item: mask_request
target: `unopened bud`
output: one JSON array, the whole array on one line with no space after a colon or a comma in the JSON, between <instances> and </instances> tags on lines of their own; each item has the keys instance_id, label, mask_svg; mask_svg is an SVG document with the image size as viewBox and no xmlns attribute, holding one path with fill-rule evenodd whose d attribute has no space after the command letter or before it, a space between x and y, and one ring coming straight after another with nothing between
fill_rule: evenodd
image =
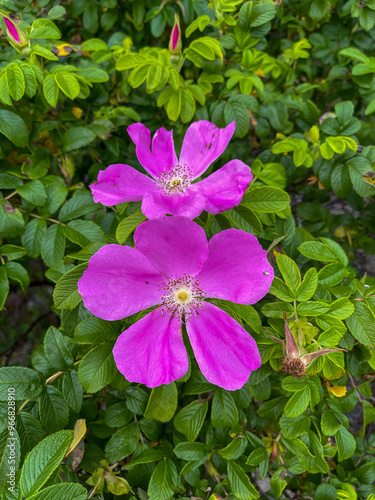
<instances>
[{"instance_id":1,"label":"unopened bud","mask_svg":"<svg viewBox=\"0 0 375 500\"><path fill-rule=\"evenodd\" d=\"M16 48L20 48L28 46L28 39L25 33L12 21L8 18L4 17L4 21L7 27L7 35L10 42L12 46Z\"/></svg>"},{"instance_id":2,"label":"unopened bud","mask_svg":"<svg viewBox=\"0 0 375 500\"><path fill-rule=\"evenodd\" d=\"M179 15L175 13L175 20L170 37L169 44L169 52L172 54L180 54L182 48L181 33Z\"/></svg>"}]
</instances>

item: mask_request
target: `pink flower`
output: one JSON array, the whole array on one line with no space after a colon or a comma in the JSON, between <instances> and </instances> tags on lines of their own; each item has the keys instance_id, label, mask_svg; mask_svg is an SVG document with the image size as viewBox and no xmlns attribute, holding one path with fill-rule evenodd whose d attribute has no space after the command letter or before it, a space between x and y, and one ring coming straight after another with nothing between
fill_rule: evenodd
<instances>
[{"instance_id":1,"label":"pink flower","mask_svg":"<svg viewBox=\"0 0 375 500\"><path fill-rule=\"evenodd\" d=\"M156 132L151 143L150 131L139 122L128 127L128 132L136 147L136 153L139 161L152 178L127 165L115 163L99 173L97 182L90 186L95 200L109 207L122 202L142 200L142 211L150 220L167 214L187 216L192 219L200 215L203 210L216 214L239 205L244 193L252 179L251 169L240 160L232 160L204 180L194 183L223 152L228 144L235 130L235 121L222 130L207 121L199 121L192 124L187 130L179 159L175 153L172 133L162 128Z\"/></svg>"},{"instance_id":2,"label":"pink flower","mask_svg":"<svg viewBox=\"0 0 375 500\"><path fill-rule=\"evenodd\" d=\"M255 236L240 230L230 229L217 234L208 243L203 229L187 217L165 217L144 222L135 230L135 248L112 244L104 246L90 259L88 268L78 283L78 289L88 310L100 318L111 321L118 320L154 306L159 306L123 332L115 344L113 353L118 368L127 380L153 387L169 383L184 376L188 369L188 359L182 336L182 322L185 321L187 333L200 369L209 382L229 390L240 389L248 379L250 373L262 364L255 340L233 319L223 311L204 299L209 298L223 299L242 304L252 304L260 300L270 289L274 273L266 255Z\"/></svg>"}]
</instances>

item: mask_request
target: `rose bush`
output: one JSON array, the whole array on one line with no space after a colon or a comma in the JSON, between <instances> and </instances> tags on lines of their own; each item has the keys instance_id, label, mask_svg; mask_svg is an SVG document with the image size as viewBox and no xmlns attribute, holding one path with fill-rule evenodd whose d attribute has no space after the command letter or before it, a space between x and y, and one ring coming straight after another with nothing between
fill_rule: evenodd
<instances>
[{"instance_id":1,"label":"rose bush","mask_svg":"<svg viewBox=\"0 0 375 500\"><path fill-rule=\"evenodd\" d=\"M375 335L375 159L374 134L375 90L374 67L375 0L211 0L145 1L94 0L15 2L3 0L0 15L0 323L0 495L2 500L167 499L375 499L374 421Z\"/></svg>"}]
</instances>

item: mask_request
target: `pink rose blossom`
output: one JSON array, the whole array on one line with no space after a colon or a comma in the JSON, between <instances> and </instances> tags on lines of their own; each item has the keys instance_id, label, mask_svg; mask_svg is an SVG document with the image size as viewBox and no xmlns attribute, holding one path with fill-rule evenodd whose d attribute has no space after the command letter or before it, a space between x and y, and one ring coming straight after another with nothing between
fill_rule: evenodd
<instances>
[{"instance_id":1,"label":"pink rose blossom","mask_svg":"<svg viewBox=\"0 0 375 500\"><path fill-rule=\"evenodd\" d=\"M139 122L128 127L128 133L135 144L138 160L151 177L146 176L130 166L122 164L115 164L98 173L98 181L90 186L95 201L107 206L112 206L119 203L142 200L142 211L148 219L157 218L168 214L185 216L192 219L200 215L203 210L216 214L239 205L244 193L252 179L250 168L241 161L234 159L201 181L194 183L225 150L235 130L235 121L222 130L207 121L199 121L192 124L186 131L179 160L175 154L172 131L168 132L163 127L156 132L151 142L151 132Z\"/></svg>"},{"instance_id":2,"label":"pink rose blossom","mask_svg":"<svg viewBox=\"0 0 375 500\"><path fill-rule=\"evenodd\" d=\"M118 368L127 380L153 387L169 383L184 376L188 369L188 359L182 336L182 323L185 322L188 336L200 369L209 382L229 390L240 389L246 382L251 372L261 366L261 359L255 341L243 327L222 310L204 299L209 298L223 299L242 304L253 304L265 296L271 285L274 274L265 252L254 235L235 229L229 229L215 235L208 243L204 230L197 224L185 217L166 217L143 222L136 230L134 238L135 248L112 244L104 246L90 259L88 268L78 283L78 289L88 310L100 318L111 321L121 319L153 306L159 306L123 332L115 344L113 353Z\"/></svg>"}]
</instances>

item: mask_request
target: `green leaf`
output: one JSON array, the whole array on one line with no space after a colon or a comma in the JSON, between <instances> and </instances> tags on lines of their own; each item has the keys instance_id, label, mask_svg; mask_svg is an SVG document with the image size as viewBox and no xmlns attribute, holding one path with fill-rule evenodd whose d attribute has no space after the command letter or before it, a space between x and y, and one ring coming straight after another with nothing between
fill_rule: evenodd
<instances>
[{"instance_id":1,"label":"green leaf","mask_svg":"<svg viewBox=\"0 0 375 500\"><path fill-rule=\"evenodd\" d=\"M79 95L80 91L80 86L78 82L76 77L71 73L61 71L54 75L54 77L56 82L61 91L71 100L75 99Z\"/></svg>"},{"instance_id":2,"label":"green leaf","mask_svg":"<svg viewBox=\"0 0 375 500\"><path fill-rule=\"evenodd\" d=\"M280 253L276 258L277 264L282 275L285 281L294 292L301 282L301 278L299 269L296 263L289 257Z\"/></svg>"},{"instance_id":3,"label":"green leaf","mask_svg":"<svg viewBox=\"0 0 375 500\"><path fill-rule=\"evenodd\" d=\"M42 242L41 251L41 255L44 262L48 267L52 266L57 262L62 260L64 256L65 248L65 237L64 233L63 228L60 224L54 224L48 228L46 235Z\"/></svg>"},{"instance_id":4,"label":"green leaf","mask_svg":"<svg viewBox=\"0 0 375 500\"><path fill-rule=\"evenodd\" d=\"M17 262L6 262L5 267L7 274L8 278L20 284L22 289L24 293L26 292L30 283L30 278L28 273L26 269L22 265Z\"/></svg>"},{"instance_id":5,"label":"green leaf","mask_svg":"<svg viewBox=\"0 0 375 500\"><path fill-rule=\"evenodd\" d=\"M307 271L301 284L297 287L296 292L296 299L301 302L309 300L315 292L318 285L318 276L317 272L315 268L312 268Z\"/></svg>"},{"instance_id":6,"label":"green leaf","mask_svg":"<svg viewBox=\"0 0 375 500\"><path fill-rule=\"evenodd\" d=\"M87 214L96 210L99 206L94 202L91 194L86 191L78 191L75 196L74 196L66 202L63 205L59 213L59 220L62 222L68 222L72 220Z\"/></svg>"},{"instance_id":7,"label":"green leaf","mask_svg":"<svg viewBox=\"0 0 375 500\"><path fill-rule=\"evenodd\" d=\"M16 189L17 193L26 200L34 205L38 206L42 206L46 203L47 199L47 195L44 187L42 183L38 180L34 180L26 183L24 185Z\"/></svg>"},{"instance_id":8,"label":"green leaf","mask_svg":"<svg viewBox=\"0 0 375 500\"><path fill-rule=\"evenodd\" d=\"M56 55L52 53L52 51L40 45L34 45L32 49L32 53L43 57L48 60L57 61L59 60L57 56Z\"/></svg>"},{"instance_id":9,"label":"green leaf","mask_svg":"<svg viewBox=\"0 0 375 500\"><path fill-rule=\"evenodd\" d=\"M149 397L148 393L139 387L130 386L126 388L127 402L127 406L129 410L138 415L142 415L145 411L147 403Z\"/></svg>"},{"instance_id":10,"label":"green leaf","mask_svg":"<svg viewBox=\"0 0 375 500\"><path fill-rule=\"evenodd\" d=\"M39 256L41 251L42 243L47 233L47 224L45 220L41 219L32 219L26 226L24 234L22 236L22 243L24 247L28 250L28 254L31 258L35 258Z\"/></svg>"},{"instance_id":11,"label":"green leaf","mask_svg":"<svg viewBox=\"0 0 375 500\"><path fill-rule=\"evenodd\" d=\"M78 280L82 277L83 273L87 268L88 263L83 263L73 268L61 277L56 284L53 294L54 306L59 309L66 309L73 310L82 300L82 296L79 294L77 286Z\"/></svg>"},{"instance_id":12,"label":"green leaf","mask_svg":"<svg viewBox=\"0 0 375 500\"><path fill-rule=\"evenodd\" d=\"M136 211L128 217L122 220L118 226L116 232L116 238L119 244L123 244L130 235L140 223L146 220L146 218L141 211Z\"/></svg>"},{"instance_id":13,"label":"green leaf","mask_svg":"<svg viewBox=\"0 0 375 500\"><path fill-rule=\"evenodd\" d=\"M273 294L274 295L281 300L288 302L292 302L295 299L293 291L288 285L278 278L274 277L269 293Z\"/></svg>"},{"instance_id":14,"label":"green leaf","mask_svg":"<svg viewBox=\"0 0 375 500\"><path fill-rule=\"evenodd\" d=\"M77 372L74 370L68 370L64 375L62 381L62 388L61 386L62 393L68 405L75 413L79 413L82 406L83 398L83 388L79 380Z\"/></svg>"},{"instance_id":15,"label":"green leaf","mask_svg":"<svg viewBox=\"0 0 375 500\"><path fill-rule=\"evenodd\" d=\"M40 374L34 370L24 367L12 367L4 367L0 368L0 401L8 401L8 389L15 389L15 394L16 400L35 399L41 392L43 388Z\"/></svg>"},{"instance_id":16,"label":"green leaf","mask_svg":"<svg viewBox=\"0 0 375 500\"><path fill-rule=\"evenodd\" d=\"M179 411L174 420L174 425L177 430L186 436L189 441L194 442L200 431L204 422L207 413L208 407L208 401L201 403L198 401L194 401Z\"/></svg>"},{"instance_id":17,"label":"green leaf","mask_svg":"<svg viewBox=\"0 0 375 500\"><path fill-rule=\"evenodd\" d=\"M321 428L323 433L327 436L331 436L336 434L340 427L340 423L339 423L334 415L330 410L326 409L323 413L321 419Z\"/></svg>"},{"instance_id":18,"label":"green leaf","mask_svg":"<svg viewBox=\"0 0 375 500\"><path fill-rule=\"evenodd\" d=\"M349 458L354 454L356 447L356 443L354 438L352 435L344 426L341 425L335 435L335 440L337 444L338 450L338 458L339 462L345 460Z\"/></svg>"},{"instance_id":19,"label":"green leaf","mask_svg":"<svg viewBox=\"0 0 375 500\"><path fill-rule=\"evenodd\" d=\"M181 459L186 461L190 461L203 460L206 458L208 453L206 445L202 443L198 443L182 442L177 445L173 450L176 456Z\"/></svg>"},{"instance_id":20,"label":"green leaf","mask_svg":"<svg viewBox=\"0 0 375 500\"><path fill-rule=\"evenodd\" d=\"M9 93L13 99L17 101L21 99L25 92L25 80L23 72L19 65L11 64L6 67L5 73L6 75L6 81Z\"/></svg>"},{"instance_id":21,"label":"green leaf","mask_svg":"<svg viewBox=\"0 0 375 500\"><path fill-rule=\"evenodd\" d=\"M69 418L69 408L61 392L55 387L51 385L47 385L45 389L42 393L39 400L39 413L41 424L48 435L62 429L67 425Z\"/></svg>"},{"instance_id":22,"label":"green leaf","mask_svg":"<svg viewBox=\"0 0 375 500\"><path fill-rule=\"evenodd\" d=\"M46 100L48 104L49 104L53 107L57 106L58 97L59 93L59 86L58 86L54 75L49 75L44 79L43 84L43 93Z\"/></svg>"},{"instance_id":23,"label":"green leaf","mask_svg":"<svg viewBox=\"0 0 375 500\"><path fill-rule=\"evenodd\" d=\"M84 357L79 366L78 372L79 380L86 392L91 393L97 392L110 383L116 374L116 367L112 352L113 344L109 343L102 343L88 352Z\"/></svg>"},{"instance_id":24,"label":"green leaf","mask_svg":"<svg viewBox=\"0 0 375 500\"><path fill-rule=\"evenodd\" d=\"M89 128L85 127L76 127L68 129L63 135L62 140L63 152L68 152L77 149L84 148L94 140L96 136Z\"/></svg>"},{"instance_id":25,"label":"green leaf","mask_svg":"<svg viewBox=\"0 0 375 500\"><path fill-rule=\"evenodd\" d=\"M0 133L4 134L14 145L21 148L26 146L28 142L28 130L24 121L22 118L13 112L5 110L0 110Z\"/></svg>"},{"instance_id":26,"label":"green leaf","mask_svg":"<svg viewBox=\"0 0 375 500\"><path fill-rule=\"evenodd\" d=\"M233 494L240 500L254 500L259 498L259 494L255 488L251 483L249 478L245 472L238 463L232 460L228 460L228 477L232 490Z\"/></svg>"},{"instance_id":27,"label":"green leaf","mask_svg":"<svg viewBox=\"0 0 375 500\"><path fill-rule=\"evenodd\" d=\"M350 317L346 319L346 322L350 331L355 338L360 342L366 346L374 348L375 346L375 318L374 314L367 305L363 302L359 301L355 301L354 306L354 313Z\"/></svg>"},{"instance_id":28,"label":"green leaf","mask_svg":"<svg viewBox=\"0 0 375 500\"><path fill-rule=\"evenodd\" d=\"M44 432L41 424L39 420L32 414L25 411L21 411L16 420L16 428L20 438L21 449L22 451L22 456L21 460L23 461L24 456L36 446L44 437Z\"/></svg>"},{"instance_id":29,"label":"green leaf","mask_svg":"<svg viewBox=\"0 0 375 500\"><path fill-rule=\"evenodd\" d=\"M53 366L59 371L66 371L66 369L72 367L74 360L73 356L69 347L69 343L66 337L63 336L61 332L57 329L52 326L47 330L44 340L44 346L46 355L52 366Z\"/></svg>"},{"instance_id":30,"label":"green leaf","mask_svg":"<svg viewBox=\"0 0 375 500\"><path fill-rule=\"evenodd\" d=\"M105 423L110 427L123 427L130 423L133 419L133 414L127 407L125 401L119 401L107 407L105 414Z\"/></svg>"},{"instance_id":31,"label":"green leaf","mask_svg":"<svg viewBox=\"0 0 375 500\"><path fill-rule=\"evenodd\" d=\"M165 500L172 497L174 490L178 483L178 475L176 467L172 460L166 459L159 462L154 471L151 477L148 489L149 500Z\"/></svg>"},{"instance_id":32,"label":"green leaf","mask_svg":"<svg viewBox=\"0 0 375 500\"><path fill-rule=\"evenodd\" d=\"M140 437L139 430L137 424L133 422L119 430L119 431L112 435L110 439L106 445L105 450L106 459L110 462L117 462L123 460L134 452L138 444Z\"/></svg>"},{"instance_id":33,"label":"green leaf","mask_svg":"<svg viewBox=\"0 0 375 500\"><path fill-rule=\"evenodd\" d=\"M295 438L300 436L308 432L311 423L310 418L306 415L300 415L295 418L286 417L284 414L280 419L280 425L281 431L284 436L288 438Z\"/></svg>"},{"instance_id":34,"label":"green leaf","mask_svg":"<svg viewBox=\"0 0 375 500\"><path fill-rule=\"evenodd\" d=\"M4 267L2 267L4 266L0 267L0 310L4 309L3 308L9 292L10 286L9 288L9 283L6 271Z\"/></svg>"},{"instance_id":35,"label":"green leaf","mask_svg":"<svg viewBox=\"0 0 375 500\"><path fill-rule=\"evenodd\" d=\"M87 491L82 485L75 483L63 483L50 486L42 490L32 497L32 500L55 500L59 499L70 500L83 500L87 499Z\"/></svg>"},{"instance_id":36,"label":"green leaf","mask_svg":"<svg viewBox=\"0 0 375 500\"><path fill-rule=\"evenodd\" d=\"M257 187L245 193L241 204L249 209L265 213L274 213L279 212L285 209L289 206L290 200L289 195L281 189L274 187L265 186L261 187Z\"/></svg>"},{"instance_id":37,"label":"green leaf","mask_svg":"<svg viewBox=\"0 0 375 500\"><path fill-rule=\"evenodd\" d=\"M164 384L158 387L153 388L144 414L144 417L148 419L155 419L162 422L169 422L173 417L177 408L178 394L176 384L173 382L168 385Z\"/></svg>"},{"instance_id":38,"label":"green leaf","mask_svg":"<svg viewBox=\"0 0 375 500\"><path fill-rule=\"evenodd\" d=\"M20 484L23 495L28 498L39 491L60 464L68 449L73 437L73 431L63 430L47 437L40 442L28 455L25 460L21 473Z\"/></svg>"},{"instance_id":39,"label":"green leaf","mask_svg":"<svg viewBox=\"0 0 375 500\"><path fill-rule=\"evenodd\" d=\"M215 393L212 404L211 417L211 421L213 426L217 428L237 425L239 417L237 408L232 396L229 392L219 388Z\"/></svg>"},{"instance_id":40,"label":"green leaf","mask_svg":"<svg viewBox=\"0 0 375 500\"><path fill-rule=\"evenodd\" d=\"M305 389L294 393L288 401L286 405L284 410L287 417L297 417L303 413L306 409L309 403L310 398L307 386Z\"/></svg>"},{"instance_id":41,"label":"green leaf","mask_svg":"<svg viewBox=\"0 0 375 500\"><path fill-rule=\"evenodd\" d=\"M96 224L92 221L86 220L73 220L67 224L64 228L64 232L66 237L70 240L82 247L84 247L94 242L104 242L104 233L102 229Z\"/></svg>"},{"instance_id":42,"label":"green leaf","mask_svg":"<svg viewBox=\"0 0 375 500\"><path fill-rule=\"evenodd\" d=\"M28 36L32 39L40 38L45 39L57 39L61 38L61 34L59 30L55 24L51 20L44 18L39 18L34 21L32 25L32 29Z\"/></svg>"},{"instance_id":43,"label":"green leaf","mask_svg":"<svg viewBox=\"0 0 375 500\"><path fill-rule=\"evenodd\" d=\"M8 203L6 201L0 200L0 234L13 237L20 235L24 231L25 222L21 213L16 209L15 209Z\"/></svg>"},{"instance_id":44,"label":"green leaf","mask_svg":"<svg viewBox=\"0 0 375 500\"><path fill-rule=\"evenodd\" d=\"M247 441L245 437L239 436L232 440L226 447L219 450L220 455L227 460L235 460L239 458L244 452L247 446Z\"/></svg>"},{"instance_id":45,"label":"green leaf","mask_svg":"<svg viewBox=\"0 0 375 500\"><path fill-rule=\"evenodd\" d=\"M334 262L339 260L334 252L328 247L321 242L313 241L307 241L303 243L297 248L301 254L308 258L324 262Z\"/></svg>"}]
</instances>

